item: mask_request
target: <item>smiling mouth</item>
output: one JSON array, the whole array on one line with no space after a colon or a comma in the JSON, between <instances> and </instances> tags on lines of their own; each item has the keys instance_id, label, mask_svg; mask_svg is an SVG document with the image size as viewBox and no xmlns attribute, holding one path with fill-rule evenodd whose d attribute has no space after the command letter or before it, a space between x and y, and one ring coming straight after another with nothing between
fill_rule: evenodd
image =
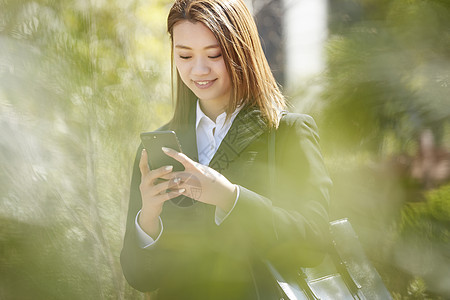
<instances>
[{"instance_id":1,"label":"smiling mouth","mask_svg":"<svg viewBox=\"0 0 450 300\"><path fill-rule=\"evenodd\" d=\"M213 85L216 80L216 79L212 80L208 80L198 81L193 81L197 88L204 89L208 88L212 85Z\"/></svg>"}]
</instances>

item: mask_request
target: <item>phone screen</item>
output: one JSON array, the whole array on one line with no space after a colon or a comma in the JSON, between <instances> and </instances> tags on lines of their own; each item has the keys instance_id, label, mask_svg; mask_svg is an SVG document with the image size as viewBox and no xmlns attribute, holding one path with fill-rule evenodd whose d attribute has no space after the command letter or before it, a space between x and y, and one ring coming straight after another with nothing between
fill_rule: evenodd
<instances>
[{"instance_id":1,"label":"phone screen","mask_svg":"<svg viewBox=\"0 0 450 300\"><path fill-rule=\"evenodd\" d=\"M141 133L140 137L144 147L147 151L149 167L152 170L165 166L172 165L173 167L173 171L183 171L184 167L181 163L171 157L167 155L162 151L162 147L165 147L173 149L179 152L182 152L181 147L174 131L155 131L153 132L149 132Z\"/></svg>"}]
</instances>

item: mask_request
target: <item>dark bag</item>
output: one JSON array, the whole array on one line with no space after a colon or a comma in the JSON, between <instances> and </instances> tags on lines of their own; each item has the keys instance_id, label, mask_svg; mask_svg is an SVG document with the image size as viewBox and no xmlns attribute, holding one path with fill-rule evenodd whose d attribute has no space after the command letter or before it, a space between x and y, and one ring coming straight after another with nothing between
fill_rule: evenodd
<instances>
[{"instance_id":1,"label":"dark bag","mask_svg":"<svg viewBox=\"0 0 450 300\"><path fill-rule=\"evenodd\" d=\"M295 271L296 274L294 278L290 275L287 277L274 267L270 262L266 262L267 266L285 295L286 299L296 300L337 299L393 299L382 281L378 273L366 256L357 236L350 223L347 219L330 222L330 230L332 242L329 250L321 264L312 268L306 268L298 267ZM269 135L269 173L272 190L275 183L275 132L273 129Z\"/></svg>"}]
</instances>

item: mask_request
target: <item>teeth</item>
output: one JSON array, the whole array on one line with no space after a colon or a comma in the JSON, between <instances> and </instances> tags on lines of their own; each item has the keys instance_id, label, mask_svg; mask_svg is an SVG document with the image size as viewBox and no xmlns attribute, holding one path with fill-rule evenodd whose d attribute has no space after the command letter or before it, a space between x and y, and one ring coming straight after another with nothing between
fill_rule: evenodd
<instances>
[{"instance_id":1,"label":"teeth","mask_svg":"<svg viewBox=\"0 0 450 300\"><path fill-rule=\"evenodd\" d=\"M197 84L202 85L206 85L210 82L208 81L197 81Z\"/></svg>"}]
</instances>

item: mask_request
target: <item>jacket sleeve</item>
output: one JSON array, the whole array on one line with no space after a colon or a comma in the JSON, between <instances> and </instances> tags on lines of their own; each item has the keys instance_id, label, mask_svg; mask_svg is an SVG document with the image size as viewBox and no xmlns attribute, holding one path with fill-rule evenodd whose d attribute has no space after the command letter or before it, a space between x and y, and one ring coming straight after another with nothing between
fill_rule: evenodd
<instances>
[{"instance_id":1,"label":"jacket sleeve","mask_svg":"<svg viewBox=\"0 0 450 300\"><path fill-rule=\"evenodd\" d=\"M328 215L330 179L324 164L320 150L316 124L310 116L297 114L288 114L283 119L276 133L276 173L272 196L265 197L242 186L240 196L233 212L223 224L227 226L240 228L260 255L276 263L281 267L294 264L302 266L311 266L320 262L329 240L329 222Z\"/></svg>"},{"instance_id":2,"label":"jacket sleeve","mask_svg":"<svg viewBox=\"0 0 450 300\"><path fill-rule=\"evenodd\" d=\"M138 212L141 208L141 198L139 186L141 180L141 176L139 168L139 162L142 150L142 146L140 146L135 159L132 176L130 191L130 197L126 225L126 229L123 246L120 257L120 261L125 278L132 287L143 292L155 290L159 285L159 279L164 268L159 262L158 257L153 254L158 250L142 249L139 245L137 233L135 225L135 219ZM156 244L153 248L158 248Z\"/></svg>"}]
</instances>

